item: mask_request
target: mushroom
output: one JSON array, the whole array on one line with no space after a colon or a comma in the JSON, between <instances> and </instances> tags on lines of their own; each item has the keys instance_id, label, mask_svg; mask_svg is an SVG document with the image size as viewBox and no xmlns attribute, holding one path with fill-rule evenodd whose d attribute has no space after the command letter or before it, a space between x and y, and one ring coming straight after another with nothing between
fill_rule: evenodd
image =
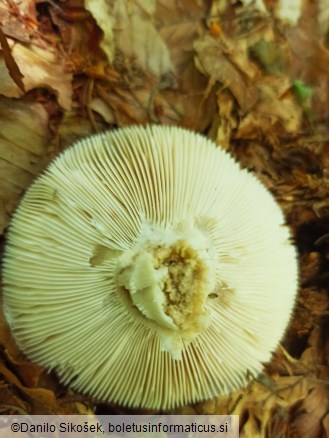
<instances>
[{"instance_id":1,"label":"mushroom","mask_svg":"<svg viewBox=\"0 0 329 438\"><path fill-rule=\"evenodd\" d=\"M88 137L78 142L59 156L27 191L12 220L5 250L3 273L5 314L18 345L30 359L57 373L62 383L96 399L121 405L165 410L211 398L245 386L252 376L258 375L283 336L294 306L297 288L297 268L296 253L281 210L271 194L250 172L241 169L231 156L201 135L176 127L151 126L141 127L134 126Z\"/></svg>"}]
</instances>

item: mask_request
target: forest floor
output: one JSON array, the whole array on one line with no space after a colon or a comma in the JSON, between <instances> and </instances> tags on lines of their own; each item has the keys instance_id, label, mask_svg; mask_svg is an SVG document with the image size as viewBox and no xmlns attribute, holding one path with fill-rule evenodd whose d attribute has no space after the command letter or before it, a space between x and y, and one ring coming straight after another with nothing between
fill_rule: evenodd
<instances>
[{"instance_id":1,"label":"forest floor","mask_svg":"<svg viewBox=\"0 0 329 438\"><path fill-rule=\"evenodd\" d=\"M3 250L5 233L12 214L27 187L55 156L74 141L92 133L133 124L153 123L182 126L203 133L233 154L243 167L255 173L276 198L283 210L299 252L300 268L300 287L294 313L282 343L260 377L245 388L228 396L180 409L173 413L236 414L240 416L240 437L329 437L329 87L329 6L327 1L275 1L169 0L124 2L120 0L70 0L62 1L0 0L0 198L0 250ZM27 361L17 347L2 315L0 329L0 413L28 414L121 413L129 412L113 406L105 406L61 386L55 375L46 373L43 368Z\"/></svg>"}]
</instances>

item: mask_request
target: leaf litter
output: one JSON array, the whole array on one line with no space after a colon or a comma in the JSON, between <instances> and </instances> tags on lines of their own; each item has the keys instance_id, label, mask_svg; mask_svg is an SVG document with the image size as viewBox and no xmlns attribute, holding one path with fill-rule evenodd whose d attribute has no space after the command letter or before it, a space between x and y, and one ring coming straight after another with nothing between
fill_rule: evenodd
<instances>
[{"instance_id":1,"label":"leaf litter","mask_svg":"<svg viewBox=\"0 0 329 438\"><path fill-rule=\"evenodd\" d=\"M240 437L329 437L329 287L329 134L328 130L329 108L329 45L328 4L322 0L290 2L286 0L229 2L224 0L156 0L123 2L119 0L69 0L62 2L25 0L18 3L1 0L0 5L0 216L1 249L11 216L26 188L56 155L77 139L101 130L132 124L158 123L180 125L203 133L231 152L243 166L254 172L273 193L284 210L300 255L300 289L295 310L285 336L263 373L245 388L227 396L178 409L175 413L240 414ZM62 387L54 375L27 361L16 346L2 314L0 329L0 409L2 413L125 413L124 408L105 406Z\"/></svg>"}]
</instances>

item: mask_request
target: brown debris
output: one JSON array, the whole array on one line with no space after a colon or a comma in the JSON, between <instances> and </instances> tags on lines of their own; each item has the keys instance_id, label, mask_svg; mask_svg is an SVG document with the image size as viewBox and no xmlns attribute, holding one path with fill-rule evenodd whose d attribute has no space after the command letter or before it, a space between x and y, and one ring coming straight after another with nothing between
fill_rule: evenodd
<instances>
[{"instance_id":1,"label":"brown debris","mask_svg":"<svg viewBox=\"0 0 329 438\"><path fill-rule=\"evenodd\" d=\"M329 437L329 275L329 105L328 86L329 82L328 5L324 0L298 2L278 1L237 2L186 0L130 1L129 6L120 0L68 0L64 2L38 2L25 0L0 2L0 39L2 50L0 57L0 236L4 234L14 210L25 190L54 156L76 140L92 133L126 125L152 123L180 125L204 133L233 154L243 167L255 173L281 204L298 250L300 261L300 290L293 315L285 337L261 376L246 388L224 397L180 408L176 414L239 414L241 437ZM94 413L94 402L68 391L59 384L55 376L46 374L42 368L27 361L18 350L2 315L0 319L0 413ZM96 410L105 413L127 413L123 408L97 405Z\"/></svg>"}]
</instances>

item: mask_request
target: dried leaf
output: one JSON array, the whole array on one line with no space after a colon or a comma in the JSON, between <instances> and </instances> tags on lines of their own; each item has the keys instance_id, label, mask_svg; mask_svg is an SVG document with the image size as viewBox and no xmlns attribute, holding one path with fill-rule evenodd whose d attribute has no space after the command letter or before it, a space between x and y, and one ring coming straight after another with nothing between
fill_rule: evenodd
<instances>
[{"instance_id":1,"label":"dried leaf","mask_svg":"<svg viewBox=\"0 0 329 438\"><path fill-rule=\"evenodd\" d=\"M324 432L323 438L329 438L329 413L325 415L325 416L322 420L322 424L323 434Z\"/></svg>"},{"instance_id":2,"label":"dried leaf","mask_svg":"<svg viewBox=\"0 0 329 438\"><path fill-rule=\"evenodd\" d=\"M30 388L34 388L38 386L41 374L45 372L44 368L36 364L29 362L24 359L19 361L14 359L9 352L7 348L3 354L2 361L7 364L8 368L15 373L15 376L17 376L22 384Z\"/></svg>"},{"instance_id":3,"label":"dried leaf","mask_svg":"<svg viewBox=\"0 0 329 438\"><path fill-rule=\"evenodd\" d=\"M264 5L264 1L262 0L242 0L242 4L246 7L247 7L250 5L252 5L255 9L265 13L267 12L266 3Z\"/></svg>"},{"instance_id":4,"label":"dried leaf","mask_svg":"<svg viewBox=\"0 0 329 438\"><path fill-rule=\"evenodd\" d=\"M292 77L302 78L304 82L317 86L322 79L328 78L329 72L329 51L319 40L316 34L313 34L306 28L297 27L299 28L293 28L286 32L287 41L294 56L291 57L290 68L290 73Z\"/></svg>"},{"instance_id":5,"label":"dried leaf","mask_svg":"<svg viewBox=\"0 0 329 438\"><path fill-rule=\"evenodd\" d=\"M2 52L4 60L10 76L23 93L25 92L24 84L22 80L24 76L19 69L19 68L13 56L12 55L11 50L8 44L4 33L3 33L1 25L0 26L0 43L2 48Z\"/></svg>"},{"instance_id":6,"label":"dried leaf","mask_svg":"<svg viewBox=\"0 0 329 438\"><path fill-rule=\"evenodd\" d=\"M282 73L284 69L284 61L283 57L282 48L277 42L273 41L266 41L265 39L261 39L254 44L249 50L253 58L257 60L267 74L276 75Z\"/></svg>"},{"instance_id":7,"label":"dried leaf","mask_svg":"<svg viewBox=\"0 0 329 438\"><path fill-rule=\"evenodd\" d=\"M115 123L120 126L131 123L146 123L153 122L165 124L179 124L193 129L203 131L210 123L215 103L213 91L207 92L208 80L195 68L193 58L193 41L197 36L203 19L205 15L205 9L192 0L185 0L178 5L174 0L157 2L155 11L153 3L135 2L132 7L138 16L150 25L142 25L146 35L139 38L148 38L150 26L158 35L155 40L164 45L165 51L159 48L157 43L148 46L148 55L140 54L140 63L137 70L137 58L130 60L119 55L116 65L121 74L114 82L107 84L96 82L95 87L99 98L103 100L112 113ZM125 8L121 20L132 19ZM170 65L160 59L167 59L167 54L170 59ZM140 50L144 50L144 39L141 43ZM179 76L179 84L175 79Z\"/></svg>"},{"instance_id":8,"label":"dried leaf","mask_svg":"<svg viewBox=\"0 0 329 438\"><path fill-rule=\"evenodd\" d=\"M329 29L329 5L327 0L318 0L318 19L319 29L322 36L326 36L327 33Z\"/></svg>"},{"instance_id":9,"label":"dried leaf","mask_svg":"<svg viewBox=\"0 0 329 438\"><path fill-rule=\"evenodd\" d=\"M91 135L95 132L91 121L81 116L81 114L77 111L71 111L69 112L65 112L62 120L57 132L59 148L54 152L58 153L62 150L69 146L74 142L86 136ZM100 123L100 131L105 129Z\"/></svg>"},{"instance_id":10,"label":"dried leaf","mask_svg":"<svg viewBox=\"0 0 329 438\"><path fill-rule=\"evenodd\" d=\"M96 112L102 116L105 121L109 124L113 124L114 122L114 116L113 112L107 105L105 101L99 98L94 98L90 104L90 108L95 112Z\"/></svg>"},{"instance_id":11,"label":"dried leaf","mask_svg":"<svg viewBox=\"0 0 329 438\"><path fill-rule=\"evenodd\" d=\"M128 4L119 0L114 0L112 13L115 20L114 32L117 49L123 54L126 59L134 64L143 71L152 73L155 77L160 78L166 75L173 74L174 70L167 47L156 28L153 22L153 17L156 10L156 5L155 1L143 2L136 0Z\"/></svg>"},{"instance_id":12,"label":"dried leaf","mask_svg":"<svg viewBox=\"0 0 329 438\"><path fill-rule=\"evenodd\" d=\"M12 1L4 1L0 2L0 20L3 32L9 37L21 42L28 43L30 42L32 37L35 39L39 39L37 35L37 23L36 2L33 0L20 0L19 3Z\"/></svg>"},{"instance_id":13,"label":"dried leaf","mask_svg":"<svg viewBox=\"0 0 329 438\"><path fill-rule=\"evenodd\" d=\"M287 22L291 25L296 25L301 15L302 11L303 0L293 0L295 1L287 0L277 0L274 10L276 17L277 17L284 22Z\"/></svg>"},{"instance_id":14,"label":"dried leaf","mask_svg":"<svg viewBox=\"0 0 329 438\"><path fill-rule=\"evenodd\" d=\"M46 112L40 104L23 102L12 100L4 97L0 97L0 202L2 207L0 210L0 234L2 234L9 221L11 214L23 192L32 181L40 172L48 161L47 153L48 131L48 117Z\"/></svg>"},{"instance_id":15,"label":"dried leaf","mask_svg":"<svg viewBox=\"0 0 329 438\"><path fill-rule=\"evenodd\" d=\"M210 1L192 0L133 0L125 3L120 0L85 1L94 18L85 10L83 0L68 0L63 3L22 0L18 2L0 2L0 18L5 34L16 41L8 40L15 61L25 77L23 82L31 92L21 101L14 100L24 95L8 74L3 56L0 60L0 93L4 92L15 99L0 98L0 229L4 228L23 191L44 167L49 155L57 153L77 139L114 124L120 126L133 123L177 124L204 132L233 153L243 167L251 169L274 194L281 204L301 254L300 291L292 321L284 340L285 350L278 350L262 376L246 388L224 397L180 409L177 413L236 413L240 415L240 437L328 436L328 405L329 351L327 318L329 307L327 290L329 253L328 244L329 180L328 105L329 63L327 9L323 2L275 0ZM22 358L2 318L0 326L0 343L5 346L0 369L0 412L23 413L91 412L82 396L63 393L54 375L45 375L40 368ZM74 105L70 111L60 111L44 88L55 93L62 108L70 109L72 88ZM48 121L56 140L48 146ZM111 412L113 407L102 405L102 411ZM127 413L123 407L117 413Z\"/></svg>"},{"instance_id":16,"label":"dried leaf","mask_svg":"<svg viewBox=\"0 0 329 438\"><path fill-rule=\"evenodd\" d=\"M240 438L251 438L249 437L256 438L265 438L265 436L260 429L260 426L259 421L252 411L248 413L248 419L243 428L243 430L241 434L240 433Z\"/></svg>"},{"instance_id":17,"label":"dried leaf","mask_svg":"<svg viewBox=\"0 0 329 438\"><path fill-rule=\"evenodd\" d=\"M193 42L199 37L203 27L203 23L208 14L204 4L193 0L182 0L178 2L174 0L162 0L157 3L155 18L158 25L159 31L169 50L175 73L175 77L170 76L166 79L168 84L165 88L159 83L159 88L166 103L160 106L160 111L163 107L172 110L168 120L198 131L204 131L209 125L214 115L216 100L215 91L210 80L200 73L195 66Z\"/></svg>"},{"instance_id":18,"label":"dried leaf","mask_svg":"<svg viewBox=\"0 0 329 438\"><path fill-rule=\"evenodd\" d=\"M14 393L11 388L6 381L4 381L0 373L0 413L2 414L13 415L17 414L21 415L25 415L29 413L29 405L23 400Z\"/></svg>"},{"instance_id":19,"label":"dried leaf","mask_svg":"<svg viewBox=\"0 0 329 438\"><path fill-rule=\"evenodd\" d=\"M33 46L27 47L17 42L12 49L12 55L17 63L21 72L24 76L24 86L27 91L41 87L50 89L57 95L59 104L65 109L69 110L71 106L72 90L72 74L66 73L63 63L59 62L58 56L51 52ZM11 78L6 67L4 58L0 58L0 93L8 97L20 97L22 92Z\"/></svg>"},{"instance_id":20,"label":"dried leaf","mask_svg":"<svg viewBox=\"0 0 329 438\"><path fill-rule=\"evenodd\" d=\"M232 92L243 112L245 112L247 108L250 104L247 78L237 69L223 52L224 48L222 42L215 39L208 35L196 41L194 45L197 55L195 59L197 68L203 73L215 79Z\"/></svg>"},{"instance_id":21,"label":"dried leaf","mask_svg":"<svg viewBox=\"0 0 329 438\"><path fill-rule=\"evenodd\" d=\"M115 19L112 13L113 5L111 5L109 1L105 0L85 0L85 8L90 12L100 28L103 32L103 38L101 46L105 53L108 59L109 63L113 63L115 52L115 46L113 29L115 25Z\"/></svg>"},{"instance_id":22,"label":"dried leaf","mask_svg":"<svg viewBox=\"0 0 329 438\"><path fill-rule=\"evenodd\" d=\"M136 0L129 3L123 2L120 0L104 1L86 0L86 8L91 12L96 21L104 33L104 38L102 43L102 47L106 54L110 63L114 61L115 51L120 53L126 61L133 64L139 69L146 72L151 72L154 76L159 78L173 72L173 67L170 58L169 52L165 44L154 25L153 21L156 5L155 1L143 2Z\"/></svg>"},{"instance_id":23,"label":"dried leaf","mask_svg":"<svg viewBox=\"0 0 329 438\"><path fill-rule=\"evenodd\" d=\"M329 412L329 393L328 389L329 381L327 386L318 384L311 389L307 397L306 396L299 408L300 415L298 415L295 421L295 426L301 438L317 438L324 435L325 430L323 428L321 419Z\"/></svg>"},{"instance_id":24,"label":"dried leaf","mask_svg":"<svg viewBox=\"0 0 329 438\"><path fill-rule=\"evenodd\" d=\"M269 2L261 0L253 0L255 1L247 0L243 0L242 3L246 6L253 5L255 9L260 11L264 13L266 12L270 12L274 14L276 18L277 18L292 25L296 25L300 17L302 12L302 8L303 0L293 0L295 1L287 0L276 0L269 3Z\"/></svg>"},{"instance_id":25,"label":"dried leaf","mask_svg":"<svg viewBox=\"0 0 329 438\"><path fill-rule=\"evenodd\" d=\"M232 131L238 126L238 122L236 117L234 114L234 100L231 94L226 90L218 93L217 99L218 109L218 116L214 120L212 129L217 131L213 134L211 130L208 136L215 138L218 144L225 149L229 149L231 140Z\"/></svg>"},{"instance_id":26,"label":"dried leaf","mask_svg":"<svg viewBox=\"0 0 329 438\"><path fill-rule=\"evenodd\" d=\"M0 386L0 410L2 405L6 404L7 409L2 408L7 414L10 409L10 405L13 409L17 406L26 413L32 413L36 415L46 414L51 415L63 413L62 414L68 413L67 412L66 408L60 405L55 395L52 391L42 388L29 388L21 384L21 383L15 375L5 367L3 363L0 363L0 379L3 383L2 388Z\"/></svg>"},{"instance_id":27,"label":"dried leaf","mask_svg":"<svg viewBox=\"0 0 329 438\"><path fill-rule=\"evenodd\" d=\"M264 77L255 85L260 96L251 111L242 119L237 131L236 138L258 138L264 136L272 143L285 133L292 134L298 134L301 124L303 109L295 100L293 94L288 92L291 87L289 79L284 77Z\"/></svg>"}]
</instances>

